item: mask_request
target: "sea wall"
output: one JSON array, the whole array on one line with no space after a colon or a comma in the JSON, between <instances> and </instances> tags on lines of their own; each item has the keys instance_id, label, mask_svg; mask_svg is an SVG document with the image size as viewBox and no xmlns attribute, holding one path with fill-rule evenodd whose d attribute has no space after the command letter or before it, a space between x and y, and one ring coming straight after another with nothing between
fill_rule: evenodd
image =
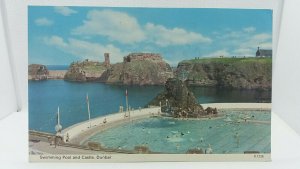
<instances>
[{"instance_id":1,"label":"sea wall","mask_svg":"<svg viewBox=\"0 0 300 169\"><path fill-rule=\"evenodd\" d=\"M64 79L65 73L66 75L67 70L49 70L49 75L48 73L47 79Z\"/></svg>"},{"instance_id":2,"label":"sea wall","mask_svg":"<svg viewBox=\"0 0 300 169\"><path fill-rule=\"evenodd\" d=\"M243 110L247 109L252 110L271 110L272 104L270 103L210 103L206 104L201 104L204 109L208 107L214 107L218 109L232 109L230 110L237 109L243 109Z\"/></svg>"}]
</instances>

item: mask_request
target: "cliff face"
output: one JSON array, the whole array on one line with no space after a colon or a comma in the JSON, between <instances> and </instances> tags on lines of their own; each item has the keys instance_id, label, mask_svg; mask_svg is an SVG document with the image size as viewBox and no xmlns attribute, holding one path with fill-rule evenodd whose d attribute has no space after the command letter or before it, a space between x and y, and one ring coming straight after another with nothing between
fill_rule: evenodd
<instances>
[{"instance_id":1,"label":"cliff face","mask_svg":"<svg viewBox=\"0 0 300 169\"><path fill-rule=\"evenodd\" d=\"M145 53L134 53L124 57L123 63L119 63L115 64L102 76L104 81L107 83L115 84L136 85L161 85L165 83L168 78L173 77L173 73L171 67L165 62L163 60L161 56L157 54Z\"/></svg>"},{"instance_id":2,"label":"cliff face","mask_svg":"<svg viewBox=\"0 0 300 169\"><path fill-rule=\"evenodd\" d=\"M30 64L28 67L28 79L31 80L46 80L48 75L49 75L49 72L46 66L45 65L37 64Z\"/></svg>"},{"instance_id":3,"label":"cliff face","mask_svg":"<svg viewBox=\"0 0 300 169\"><path fill-rule=\"evenodd\" d=\"M212 108L210 108L206 110L203 109L201 105L197 103L197 99L195 98L193 94L181 80L174 78L169 78L165 84L165 90L153 99L149 104L150 105L162 106L162 111L170 114L174 117L199 117L204 115L213 114L217 114L217 110Z\"/></svg>"},{"instance_id":4,"label":"cliff face","mask_svg":"<svg viewBox=\"0 0 300 169\"><path fill-rule=\"evenodd\" d=\"M64 77L65 80L74 81L83 81L81 82L90 81L100 81L100 78L103 73L107 70L107 68L103 63L90 61L86 60L87 61L79 62L75 62L70 65L69 68Z\"/></svg>"},{"instance_id":5,"label":"cliff face","mask_svg":"<svg viewBox=\"0 0 300 169\"><path fill-rule=\"evenodd\" d=\"M188 85L203 86L210 86L230 88L253 89L271 89L272 79L272 62L271 58L212 58L208 59L198 59L179 62L176 73L177 77L186 79Z\"/></svg>"},{"instance_id":6,"label":"cliff face","mask_svg":"<svg viewBox=\"0 0 300 169\"><path fill-rule=\"evenodd\" d=\"M137 85L161 85L165 83L168 78L173 77L173 73L171 67L167 63L163 61L162 57L158 54L146 53L132 53L125 57L123 62L109 65L109 66L104 63L94 62L88 61L72 63L70 66L68 71L65 76L65 80L76 81L97 81L112 84Z\"/></svg>"}]
</instances>

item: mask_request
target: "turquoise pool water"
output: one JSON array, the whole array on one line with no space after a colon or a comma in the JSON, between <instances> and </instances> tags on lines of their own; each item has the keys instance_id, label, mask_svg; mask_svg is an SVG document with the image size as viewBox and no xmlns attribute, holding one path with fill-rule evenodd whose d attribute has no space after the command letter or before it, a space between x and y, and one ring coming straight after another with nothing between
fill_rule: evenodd
<instances>
[{"instance_id":1,"label":"turquoise pool water","mask_svg":"<svg viewBox=\"0 0 300 169\"><path fill-rule=\"evenodd\" d=\"M96 134L87 140L101 143L104 147L111 148L116 148L129 150L133 150L135 145L147 145L151 151L166 153L185 153L189 149L199 148L206 149L210 143L213 153L221 154L228 153L244 153L244 151L258 151L262 153L270 153L271 149L271 115L270 111L226 111L224 117L213 119L189 120L181 120L170 118L164 118L158 117L139 120L128 123L112 128ZM244 117L249 117L248 122L243 121Z\"/></svg>"}]
</instances>

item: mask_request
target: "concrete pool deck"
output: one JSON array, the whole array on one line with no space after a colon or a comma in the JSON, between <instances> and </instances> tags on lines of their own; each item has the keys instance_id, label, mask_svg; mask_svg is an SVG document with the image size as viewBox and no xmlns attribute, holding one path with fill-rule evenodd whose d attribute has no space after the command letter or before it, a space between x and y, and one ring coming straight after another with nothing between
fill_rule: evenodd
<instances>
[{"instance_id":1,"label":"concrete pool deck","mask_svg":"<svg viewBox=\"0 0 300 169\"><path fill-rule=\"evenodd\" d=\"M125 117L125 112L119 113L115 113L91 119L89 122L89 120L75 124L63 130L62 133L64 141L68 140L72 143L76 144L80 144L81 141L97 132L117 125L126 122L143 118L149 117L155 115L157 115L161 113L160 109L162 108L158 107L151 107L149 108L139 109L130 111L130 117L128 113L127 112L127 117Z\"/></svg>"},{"instance_id":2,"label":"concrete pool deck","mask_svg":"<svg viewBox=\"0 0 300 169\"><path fill-rule=\"evenodd\" d=\"M207 104L200 104L202 105L204 109L208 107L214 107L218 109L243 109L260 110L270 110L271 108L271 103L211 103Z\"/></svg>"}]
</instances>

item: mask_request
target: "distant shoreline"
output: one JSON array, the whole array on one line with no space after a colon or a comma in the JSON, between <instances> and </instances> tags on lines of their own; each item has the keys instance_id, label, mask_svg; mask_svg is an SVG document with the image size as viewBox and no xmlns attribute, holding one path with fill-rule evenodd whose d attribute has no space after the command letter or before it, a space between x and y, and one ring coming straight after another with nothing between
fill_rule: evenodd
<instances>
[{"instance_id":1,"label":"distant shoreline","mask_svg":"<svg viewBox=\"0 0 300 169\"><path fill-rule=\"evenodd\" d=\"M187 86L216 87L242 89L248 89L271 90L272 86L271 82L272 58L259 58L255 57L237 58L233 57L209 58L198 58L180 61L178 64L176 69L172 69L166 61L159 57L159 59L155 57L149 60L148 55L146 54L136 57L132 56L132 60L115 63L110 64L109 60L104 62L92 61L87 60L83 61L72 62L67 69L67 65L49 65L33 64L29 65L29 80L63 79L68 81L87 82L87 81L102 82L110 84L137 85L164 85L164 84L168 78L176 77L180 79L182 74L186 76L186 81Z\"/></svg>"}]
</instances>

